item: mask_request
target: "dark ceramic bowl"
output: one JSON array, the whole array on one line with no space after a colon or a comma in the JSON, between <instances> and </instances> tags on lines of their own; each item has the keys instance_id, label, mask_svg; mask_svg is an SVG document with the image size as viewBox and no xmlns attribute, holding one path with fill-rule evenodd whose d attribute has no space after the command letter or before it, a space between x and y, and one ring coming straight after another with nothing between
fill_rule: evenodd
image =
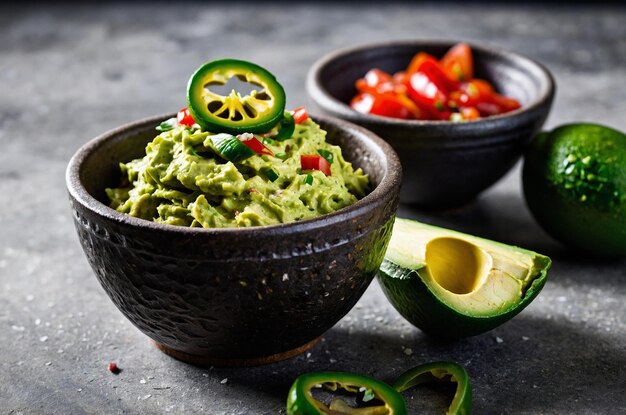
<instances>
[{"instance_id":1,"label":"dark ceramic bowl","mask_svg":"<svg viewBox=\"0 0 626 415\"><path fill-rule=\"evenodd\" d=\"M66 181L78 236L88 260L105 291L125 316L167 353L187 362L216 365L254 365L283 359L304 351L349 311L367 288L381 263L390 237L398 201L401 173L400 161L389 145L369 131L343 121L326 117L313 117L328 133L329 141L341 146L346 158L369 174L372 189L369 194L354 204L334 213L295 223L250 228L220 229L187 228L155 223L122 214L108 207L104 188L118 185L120 178L119 163L143 156L146 144L154 138L156 126L171 114L128 124L98 137L78 150L67 168Z\"/></svg>"},{"instance_id":2,"label":"dark ceramic bowl","mask_svg":"<svg viewBox=\"0 0 626 415\"><path fill-rule=\"evenodd\" d=\"M475 63L475 77L489 80L499 92L514 97L521 102L522 108L504 115L490 117L468 122L401 120L359 113L349 107L348 102L356 94L355 81L374 67L392 73L405 69L413 56L421 50L440 57L457 42L443 41L396 41L362 46L332 53L318 60L308 73L307 90L314 104L323 112L358 124L374 132L390 143L399 155L404 171L400 199L404 202L428 208L447 208L460 206L470 201L504 175L518 160L531 137L541 128L549 112L554 94L554 82L548 70L537 62L515 53L470 43Z\"/></svg>"}]
</instances>

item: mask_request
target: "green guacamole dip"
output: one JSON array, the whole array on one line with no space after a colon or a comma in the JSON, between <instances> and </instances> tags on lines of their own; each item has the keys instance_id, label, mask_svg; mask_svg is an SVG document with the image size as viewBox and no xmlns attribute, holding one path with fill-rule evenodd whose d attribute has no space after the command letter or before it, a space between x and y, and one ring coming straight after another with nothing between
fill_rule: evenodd
<instances>
[{"instance_id":1,"label":"green guacamole dip","mask_svg":"<svg viewBox=\"0 0 626 415\"><path fill-rule=\"evenodd\" d=\"M120 165L123 178L120 188L105 189L113 209L140 218L175 225L197 227L239 227L269 225L297 221L333 212L353 203L365 194L369 179L360 168L355 171L350 163L344 160L340 147L326 143L326 132L310 119L295 127L293 136L283 142L265 140L265 145L278 156L256 155L234 164L221 158L213 149L210 138L212 134L197 127L178 126L157 136L146 148L146 156ZM301 171L300 155L316 155L320 149L332 153L331 175L327 176L319 170Z\"/></svg>"}]
</instances>

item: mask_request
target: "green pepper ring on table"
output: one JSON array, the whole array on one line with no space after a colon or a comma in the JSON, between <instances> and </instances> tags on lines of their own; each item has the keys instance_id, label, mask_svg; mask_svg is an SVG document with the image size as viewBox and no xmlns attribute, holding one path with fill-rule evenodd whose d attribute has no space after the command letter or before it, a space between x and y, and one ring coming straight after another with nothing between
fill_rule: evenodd
<instances>
[{"instance_id":1,"label":"green pepper ring on table","mask_svg":"<svg viewBox=\"0 0 626 415\"><path fill-rule=\"evenodd\" d=\"M399 376L393 385L393 390L385 383L366 376L345 372L317 372L304 374L297 378L290 389L287 402L287 415L303 415L336 414L359 415L394 415L407 413L406 404L401 393L415 386L427 383L438 382L452 382L457 384L456 392L445 415L471 415L472 392L468 374L464 367L456 363L443 361L424 364L410 369ZM353 393L369 390L371 398L375 397L385 405L354 408L338 398L333 399L329 406L315 399L311 393L312 388L325 387L331 391L335 391L340 388Z\"/></svg>"},{"instance_id":2,"label":"green pepper ring on table","mask_svg":"<svg viewBox=\"0 0 626 415\"><path fill-rule=\"evenodd\" d=\"M463 366L453 362L433 362L412 368L400 375L393 385L394 389L399 392L403 392L415 386L426 383L439 382L452 382L457 383L457 388L453 399L446 413L448 415L468 415L471 413L472 397L472 391L471 386L467 372Z\"/></svg>"},{"instance_id":3,"label":"green pepper ring on table","mask_svg":"<svg viewBox=\"0 0 626 415\"><path fill-rule=\"evenodd\" d=\"M194 120L207 131L237 134L246 132L255 133L267 132L283 118L286 99L284 89L272 74L264 68L247 61L231 59L223 59L209 62L200 67L190 78L187 87L187 95L188 107ZM226 97L210 90L210 86L224 85L233 77L260 87L243 96L233 89Z\"/></svg>"},{"instance_id":4,"label":"green pepper ring on table","mask_svg":"<svg viewBox=\"0 0 626 415\"><path fill-rule=\"evenodd\" d=\"M390 386L383 382L366 376L344 372L315 372L301 375L295 381L290 389L287 401L287 415L311 415L335 413L366 415L407 415L406 405L402 396ZM323 387L329 390L334 391L341 389L355 394L360 392L365 393L369 392L369 398L379 400L383 405L355 408L350 407L340 398L335 399L327 406L313 397L312 389Z\"/></svg>"}]
</instances>

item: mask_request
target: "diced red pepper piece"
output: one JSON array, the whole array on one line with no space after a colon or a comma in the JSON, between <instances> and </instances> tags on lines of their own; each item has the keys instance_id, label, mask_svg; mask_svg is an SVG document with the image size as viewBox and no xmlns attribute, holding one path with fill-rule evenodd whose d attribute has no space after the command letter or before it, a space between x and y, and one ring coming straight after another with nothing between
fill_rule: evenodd
<instances>
[{"instance_id":1,"label":"diced red pepper piece","mask_svg":"<svg viewBox=\"0 0 626 415\"><path fill-rule=\"evenodd\" d=\"M473 59L471 49L466 43L459 43L449 50L440 61L441 66L448 74L451 78L460 81L470 81L473 77Z\"/></svg>"},{"instance_id":2,"label":"diced red pepper piece","mask_svg":"<svg viewBox=\"0 0 626 415\"><path fill-rule=\"evenodd\" d=\"M476 108L472 107L461 107L460 110L464 120L472 120L480 118L480 113Z\"/></svg>"},{"instance_id":3,"label":"diced red pepper piece","mask_svg":"<svg viewBox=\"0 0 626 415\"><path fill-rule=\"evenodd\" d=\"M438 63L437 59L433 56L427 53L423 52L418 52L412 59L407 69L406 74L408 78L414 73L418 71L422 64L426 61L430 61L436 63Z\"/></svg>"},{"instance_id":4,"label":"diced red pepper piece","mask_svg":"<svg viewBox=\"0 0 626 415\"><path fill-rule=\"evenodd\" d=\"M304 122L308 119L308 113L305 107L301 106L294 109L293 114L294 121L296 124L300 124Z\"/></svg>"},{"instance_id":5,"label":"diced red pepper piece","mask_svg":"<svg viewBox=\"0 0 626 415\"><path fill-rule=\"evenodd\" d=\"M461 84L461 106L472 106L478 109L483 116L495 115L505 113L520 108L520 103L515 99L506 97L495 92L492 86L486 81L479 79L474 79L469 82Z\"/></svg>"},{"instance_id":6,"label":"diced red pepper piece","mask_svg":"<svg viewBox=\"0 0 626 415\"><path fill-rule=\"evenodd\" d=\"M403 86L406 84L407 76L407 72L403 71L399 71L394 74L392 79L393 79L394 84Z\"/></svg>"},{"instance_id":7,"label":"diced red pepper piece","mask_svg":"<svg viewBox=\"0 0 626 415\"><path fill-rule=\"evenodd\" d=\"M420 106L430 117L426 118L448 120L451 113L448 107L449 95L459 87L459 82L449 78L437 61L426 55L415 72L410 72L406 84L408 96Z\"/></svg>"},{"instance_id":8,"label":"diced red pepper piece","mask_svg":"<svg viewBox=\"0 0 626 415\"><path fill-rule=\"evenodd\" d=\"M322 172L327 176L331 176L331 169L330 165L327 160L319 155L301 155L301 170L318 170Z\"/></svg>"},{"instance_id":9,"label":"diced red pepper piece","mask_svg":"<svg viewBox=\"0 0 626 415\"><path fill-rule=\"evenodd\" d=\"M419 67L419 72L426 74L431 81L436 84L438 88L446 93L446 94L450 92L459 88L459 82L449 76L447 72L442 68L438 61L427 60Z\"/></svg>"},{"instance_id":10,"label":"diced red pepper piece","mask_svg":"<svg viewBox=\"0 0 626 415\"><path fill-rule=\"evenodd\" d=\"M521 107L521 104L517 100L495 93L494 93L492 97L493 100L496 104L500 105L503 110L503 112L507 112L512 111Z\"/></svg>"},{"instance_id":11,"label":"diced red pepper piece","mask_svg":"<svg viewBox=\"0 0 626 415\"><path fill-rule=\"evenodd\" d=\"M267 155L274 156L274 153L261 142L253 135L249 133L245 133L238 136L237 137L241 142L257 154L262 155Z\"/></svg>"},{"instance_id":12,"label":"diced red pepper piece","mask_svg":"<svg viewBox=\"0 0 626 415\"><path fill-rule=\"evenodd\" d=\"M367 114L372 114L403 119L419 118L420 114L416 106L409 107L410 102L402 102L395 93L380 94L362 93L353 98L350 105L354 109L359 112Z\"/></svg>"},{"instance_id":13,"label":"diced red pepper piece","mask_svg":"<svg viewBox=\"0 0 626 415\"><path fill-rule=\"evenodd\" d=\"M182 125L193 126L195 123L195 121L190 113L188 108L183 108L178 112L177 117L178 123Z\"/></svg>"},{"instance_id":14,"label":"diced red pepper piece","mask_svg":"<svg viewBox=\"0 0 626 415\"><path fill-rule=\"evenodd\" d=\"M391 75L379 69L375 68L367 72L363 78L357 80L355 85L358 91L365 93L369 93L373 94L390 92L394 91L394 83Z\"/></svg>"}]
</instances>

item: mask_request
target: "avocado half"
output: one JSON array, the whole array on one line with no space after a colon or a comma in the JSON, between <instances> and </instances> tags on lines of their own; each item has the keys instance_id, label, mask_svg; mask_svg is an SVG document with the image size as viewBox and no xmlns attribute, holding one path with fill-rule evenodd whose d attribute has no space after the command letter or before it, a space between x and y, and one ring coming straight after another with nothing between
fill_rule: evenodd
<instances>
[{"instance_id":1,"label":"avocado half","mask_svg":"<svg viewBox=\"0 0 626 415\"><path fill-rule=\"evenodd\" d=\"M441 338L457 338L477 335L499 326L519 313L535 298L544 286L551 263L550 258L524 249L410 220L396 218L390 243L378 275L379 281L387 298L403 317L429 335Z\"/></svg>"}]
</instances>

